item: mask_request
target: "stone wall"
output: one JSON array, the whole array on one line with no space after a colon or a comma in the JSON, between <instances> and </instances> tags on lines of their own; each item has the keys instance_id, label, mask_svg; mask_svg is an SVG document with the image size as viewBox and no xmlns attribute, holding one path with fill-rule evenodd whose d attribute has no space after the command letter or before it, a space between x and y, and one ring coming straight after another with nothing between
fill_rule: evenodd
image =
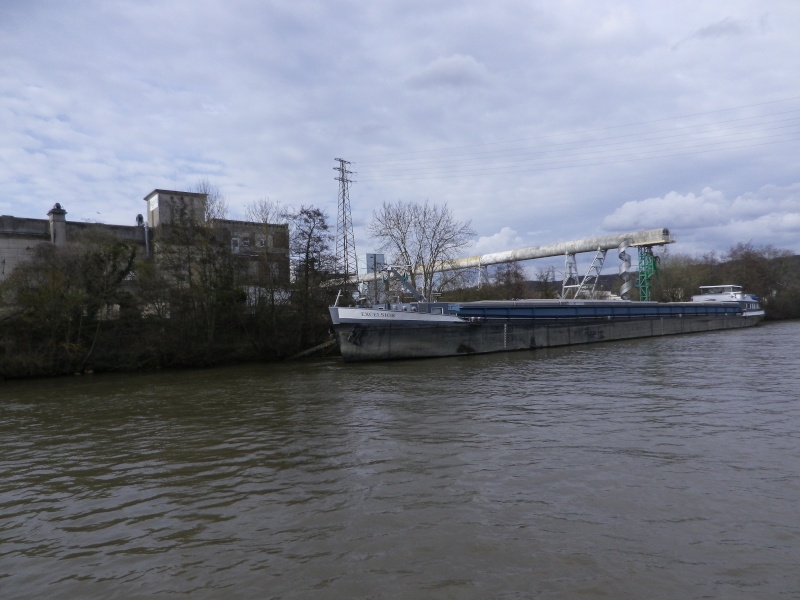
<instances>
[{"instance_id":1,"label":"stone wall","mask_svg":"<svg viewBox=\"0 0 800 600\"><path fill-rule=\"evenodd\" d=\"M51 242L50 221L45 219L22 218L4 215L0 219L0 281L7 277L15 267L32 256L33 250L38 244ZM140 245L140 252L145 253L145 232L143 227L80 222L66 222L66 243L94 231L103 231L125 241Z\"/></svg>"},{"instance_id":2,"label":"stone wall","mask_svg":"<svg viewBox=\"0 0 800 600\"><path fill-rule=\"evenodd\" d=\"M49 221L45 219L38 219L20 218L4 215L0 219L0 280L4 279L18 264L28 259L32 254L34 247L41 243L50 242Z\"/></svg>"},{"instance_id":3,"label":"stone wall","mask_svg":"<svg viewBox=\"0 0 800 600\"><path fill-rule=\"evenodd\" d=\"M135 226L113 225L98 223L76 222L67 222L66 227L68 241L94 231L102 231L110 234L122 240L140 245L144 251L145 237L144 227Z\"/></svg>"}]
</instances>

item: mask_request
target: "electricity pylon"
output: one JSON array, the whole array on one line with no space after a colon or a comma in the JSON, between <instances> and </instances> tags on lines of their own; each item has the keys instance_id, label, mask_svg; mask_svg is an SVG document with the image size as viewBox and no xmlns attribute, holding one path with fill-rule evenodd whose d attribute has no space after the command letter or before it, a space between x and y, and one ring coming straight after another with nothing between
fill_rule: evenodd
<instances>
[{"instance_id":1,"label":"electricity pylon","mask_svg":"<svg viewBox=\"0 0 800 600\"><path fill-rule=\"evenodd\" d=\"M339 190L337 220L336 251L337 270L343 281L342 289L346 290L351 289L354 284L349 283L351 278L358 276L358 267L357 256L355 247L349 195L349 185L353 181L348 177L353 173L345 167L350 162L340 158L334 158L339 162L339 166L333 168L340 173L335 179L340 182Z\"/></svg>"}]
</instances>

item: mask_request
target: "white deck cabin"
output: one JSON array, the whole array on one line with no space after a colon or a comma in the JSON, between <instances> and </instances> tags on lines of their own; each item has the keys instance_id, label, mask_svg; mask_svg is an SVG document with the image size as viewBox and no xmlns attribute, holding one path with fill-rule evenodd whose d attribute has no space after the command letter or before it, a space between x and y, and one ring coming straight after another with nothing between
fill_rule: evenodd
<instances>
[{"instance_id":1,"label":"white deck cabin","mask_svg":"<svg viewBox=\"0 0 800 600\"><path fill-rule=\"evenodd\" d=\"M751 294L747 294L742 291L742 286L729 284L706 286L700 286L701 294L692 296L692 301L697 302L727 302L734 301L739 302L742 307L745 316L763 316L764 312L762 308L758 297Z\"/></svg>"},{"instance_id":2,"label":"white deck cabin","mask_svg":"<svg viewBox=\"0 0 800 600\"><path fill-rule=\"evenodd\" d=\"M724 285L700 286L701 294L692 296L692 301L733 301L750 299L742 292L742 286L729 284L722 284Z\"/></svg>"},{"instance_id":3,"label":"white deck cabin","mask_svg":"<svg viewBox=\"0 0 800 600\"><path fill-rule=\"evenodd\" d=\"M757 301L756 297L750 294L743 293L742 286L729 284L724 285L704 286L700 286L701 294L692 296L692 301L739 301L744 300Z\"/></svg>"}]
</instances>

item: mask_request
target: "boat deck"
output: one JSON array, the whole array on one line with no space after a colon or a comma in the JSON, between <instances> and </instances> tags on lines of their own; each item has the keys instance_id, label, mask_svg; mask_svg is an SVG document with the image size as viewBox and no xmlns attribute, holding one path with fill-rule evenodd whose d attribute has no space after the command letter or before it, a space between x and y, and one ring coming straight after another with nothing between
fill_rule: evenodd
<instances>
[{"instance_id":1,"label":"boat deck","mask_svg":"<svg viewBox=\"0 0 800 600\"><path fill-rule=\"evenodd\" d=\"M467 319L499 319L554 320L598 318L623 319L657 318L734 315L741 314L742 308L738 302L708 302L704 303L692 302L670 303L641 302L599 301L517 301L495 302L490 301L455 305L451 309L451 313Z\"/></svg>"}]
</instances>

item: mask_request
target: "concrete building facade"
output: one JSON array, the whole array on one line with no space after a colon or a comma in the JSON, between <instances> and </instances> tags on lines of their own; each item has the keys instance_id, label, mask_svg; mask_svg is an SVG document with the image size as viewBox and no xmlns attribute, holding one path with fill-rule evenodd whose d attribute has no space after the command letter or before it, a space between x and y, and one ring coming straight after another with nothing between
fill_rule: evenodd
<instances>
[{"instance_id":1,"label":"concrete building facade","mask_svg":"<svg viewBox=\"0 0 800 600\"><path fill-rule=\"evenodd\" d=\"M275 224L223 219L211 219L208 223L220 243L230 246L231 252L248 262L249 285L257 285L259 281L279 282L287 285L289 281L289 224ZM143 198L147 204L147 215L144 227L147 239L148 247L156 256L158 243L168 232L171 226L180 220L187 219L199 223L206 222L207 198L206 194L157 189ZM263 269L269 269L269 273L264 273Z\"/></svg>"},{"instance_id":2,"label":"concrete building facade","mask_svg":"<svg viewBox=\"0 0 800 600\"><path fill-rule=\"evenodd\" d=\"M37 244L47 243L63 246L94 230L103 231L137 246L140 256L159 258L155 254L157 246L156 242L177 219L187 216L197 222L205 222L207 195L190 192L157 189L145 196L146 216L138 215L134 226L68 221L66 209L57 202L47 213L48 219L38 219L0 215L0 282L4 279L21 263L30 259ZM270 280L289 282L289 230L287 224L270 224L231 220L213 219L210 224L218 234L220 243L229 244L233 252L249 262L249 271L255 284L264 274L258 271L270 268Z\"/></svg>"},{"instance_id":3,"label":"concrete building facade","mask_svg":"<svg viewBox=\"0 0 800 600\"><path fill-rule=\"evenodd\" d=\"M143 199L147 204L147 212L146 223L149 228L156 229L163 225L168 225L181 217L182 212L184 216L199 222L204 222L207 202L207 194L200 193L155 189Z\"/></svg>"},{"instance_id":4,"label":"concrete building facade","mask_svg":"<svg viewBox=\"0 0 800 600\"><path fill-rule=\"evenodd\" d=\"M90 231L105 231L121 239L141 247L141 251L145 251L145 229L141 226L108 225L100 223L78 222L70 222L66 220L67 211L57 202L48 213L48 219L23 218L6 215L0 216L0 280L5 279L17 265L30 259L36 246L42 243L50 243L59 247L68 244L70 240L75 240Z\"/></svg>"}]
</instances>

